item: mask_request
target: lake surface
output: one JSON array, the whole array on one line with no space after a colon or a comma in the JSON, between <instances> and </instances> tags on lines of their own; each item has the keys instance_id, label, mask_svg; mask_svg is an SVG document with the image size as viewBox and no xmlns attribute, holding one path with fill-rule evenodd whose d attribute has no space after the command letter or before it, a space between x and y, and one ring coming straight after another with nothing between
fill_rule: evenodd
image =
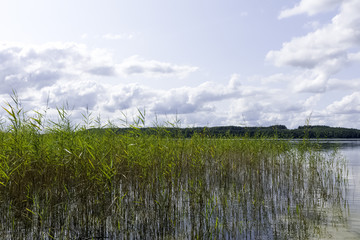
<instances>
[{"instance_id":1,"label":"lake surface","mask_svg":"<svg viewBox=\"0 0 360 240\"><path fill-rule=\"evenodd\" d=\"M324 140L322 141L331 145L337 145L341 154L346 158L348 165L348 178L349 182L348 187L349 187L347 197L349 208L348 207L349 212L347 224L346 228L340 228L336 230L331 231L333 239L360 239L360 139L348 139L344 140Z\"/></svg>"}]
</instances>

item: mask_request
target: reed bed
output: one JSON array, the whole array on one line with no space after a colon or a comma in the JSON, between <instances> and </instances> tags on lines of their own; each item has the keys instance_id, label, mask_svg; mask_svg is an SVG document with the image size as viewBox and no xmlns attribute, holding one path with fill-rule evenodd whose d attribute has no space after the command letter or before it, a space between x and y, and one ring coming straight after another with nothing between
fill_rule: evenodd
<instances>
[{"instance_id":1,"label":"reed bed","mask_svg":"<svg viewBox=\"0 0 360 240\"><path fill-rule=\"evenodd\" d=\"M242 137L222 138L209 137L200 133L188 138L170 135L165 128L159 126L150 134L141 130L145 122L145 114L141 112L132 124L127 124L130 130L119 134L113 126L108 125L95 127L90 114L84 114L84 124L78 125L72 123L68 112L64 108L58 109L58 121L48 121L44 113L35 112L30 116L22 109L18 98L13 96L14 105L8 104L3 108L7 111L10 124L4 125L0 135L0 223L0 239L310 239L328 235L327 227L346 224L347 211L346 188L346 162L336 151L326 152L320 151L318 146L305 141L297 145L287 140Z\"/></svg>"}]
</instances>

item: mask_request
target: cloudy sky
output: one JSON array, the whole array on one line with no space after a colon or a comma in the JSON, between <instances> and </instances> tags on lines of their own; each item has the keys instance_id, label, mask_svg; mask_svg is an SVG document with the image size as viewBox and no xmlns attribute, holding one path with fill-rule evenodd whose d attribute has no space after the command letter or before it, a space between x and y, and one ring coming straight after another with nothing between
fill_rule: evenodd
<instances>
[{"instance_id":1,"label":"cloudy sky","mask_svg":"<svg viewBox=\"0 0 360 240\"><path fill-rule=\"evenodd\" d=\"M26 110L44 110L47 105L49 114L57 107L70 106L73 119L79 119L86 109L106 120L117 122L125 115L132 119L137 109L146 109L146 125L151 125L156 121L180 119L182 126L218 126L222 125L251 126L267 126L281 123L291 129L304 124L308 118L312 124L360 128L360 0L280 0L276 1L260 0L183 0L179 1L159 0L52 0L5 0L0 2L0 97L2 104L8 101L12 90L16 90ZM3 110L1 116L6 117Z\"/></svg>"}]
</instances>

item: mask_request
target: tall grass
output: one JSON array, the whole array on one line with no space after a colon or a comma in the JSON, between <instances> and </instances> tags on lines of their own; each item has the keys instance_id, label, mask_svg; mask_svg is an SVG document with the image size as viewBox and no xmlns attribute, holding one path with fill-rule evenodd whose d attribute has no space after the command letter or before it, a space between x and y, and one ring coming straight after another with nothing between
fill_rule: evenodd
<instances>
[{"instance_id":1,"label":"tall grass","mask_svg":"<svg viewBox=\"0 0 360 240\"><path fill-rule=\"evenodd\" d=\"M110 124L103 126L88 113L84 114L84 125L73 124L66 108L58 108L58 121L48 121L45 113L36 112L29 114L24 111L18 98L15 94L12 102L4 105L10 125L4 125L0 135L0 216L0 238L13 239L90 239L94 238L131 239L159 238L164 239L182 238L187 239L299 239L305 239L325 235L327 225L344 223L346 219L346 162L334 152L327 154L306 143L295 145L288 141L273 139L237 137L231 139L208 137L203 134L196 134L190 138L169 136L165 127L157 126L152 135L140 130L145 124L145 113L141 111L133 123L124 120L130 130L121 134Z\"/></svg>"}]
</instances>

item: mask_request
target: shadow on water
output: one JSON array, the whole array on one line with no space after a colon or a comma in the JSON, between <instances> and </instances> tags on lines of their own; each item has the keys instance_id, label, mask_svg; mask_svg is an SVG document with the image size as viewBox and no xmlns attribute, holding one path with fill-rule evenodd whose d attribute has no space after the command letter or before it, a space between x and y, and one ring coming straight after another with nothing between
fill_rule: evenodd
<instances>
[{"instance_id":1,"label":"shadow on water","mask_svg":"<svg viewBox=\"0 0 360 240\"><path fill-rule=\"evenodd\" d=\"M285 141L268 141L263 139L227 141L223 139L208 139L196 136L189 140L183 139L170 140L166 138L127 138L127 152L136 151L136 157L132 158L130 154L123 158L118 172L107 181L89 177L83 181L76 179L64 179L50 183L38 176L33 176L35 184L22 186L20 182L11 182L2 187L0 199L1 219L0 237L4 239L141 239L272 239L297 239L330 238L335 228L346 227L348 214L347 186L348 188L346 161L335 151L320 151L315 147L302 144L293 145ZM152 162L144 162L133 164L138 159L152 159ZM55 173L63 166L52 165ZM22 179L30 177L24 175L12 180ZM52 169L41 169L45 172ZM115 153L115 159L120 159Z\"/></svg>"}]
</instances>

